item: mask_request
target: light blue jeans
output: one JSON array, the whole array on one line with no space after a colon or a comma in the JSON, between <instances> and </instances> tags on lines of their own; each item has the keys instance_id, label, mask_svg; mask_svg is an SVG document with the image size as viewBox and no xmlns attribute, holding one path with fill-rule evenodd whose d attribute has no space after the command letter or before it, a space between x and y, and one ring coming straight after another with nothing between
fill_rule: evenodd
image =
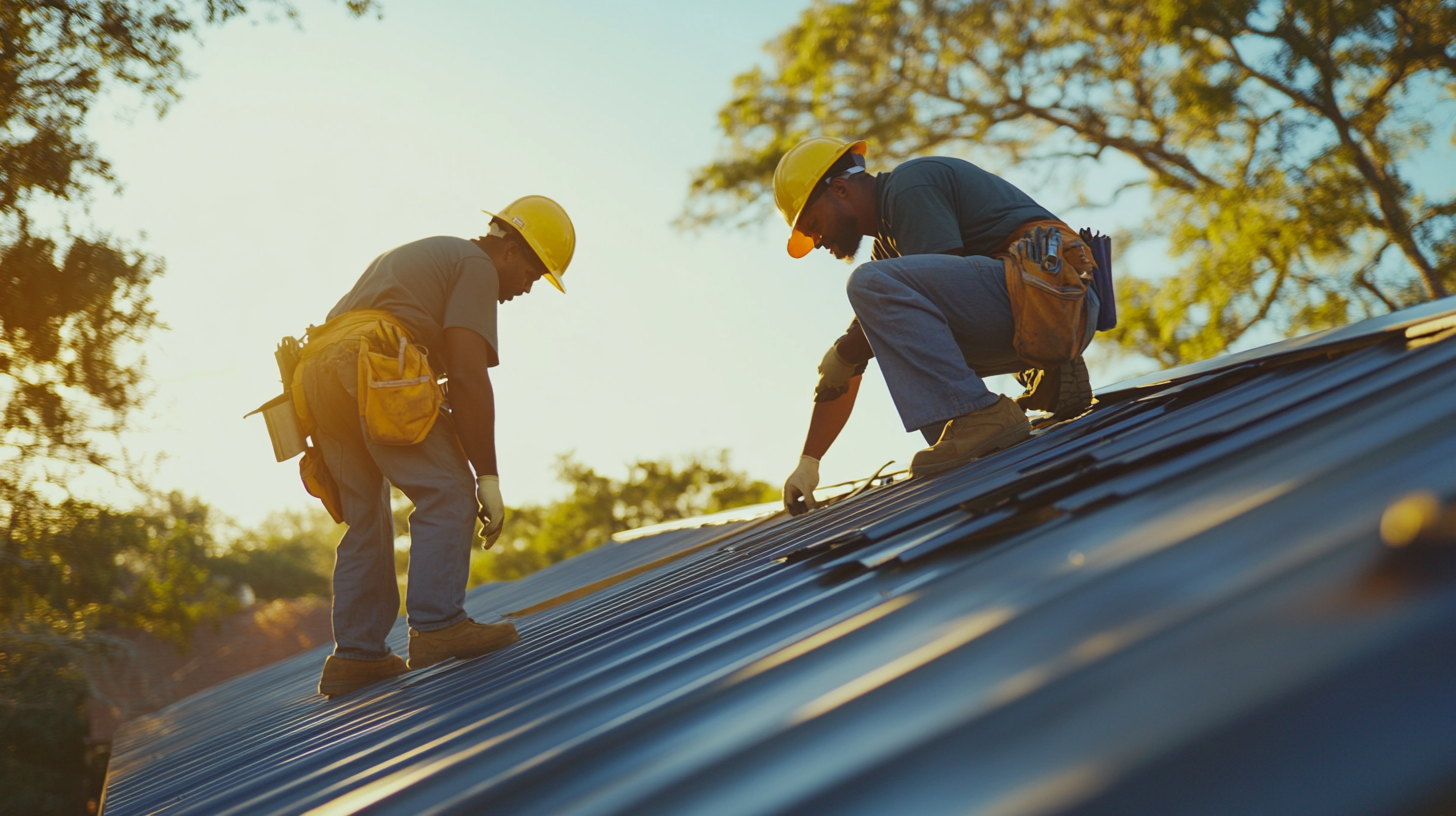
<instances>
[{"instance_id":1,"label":"light blue jeans","mask_svg":"<svg viewBox=\"0 0 1456 816\"><path fill-rule=\"evenodd\" d=\"M396 581L393 519L390 502L390 483L398 487L416 506L409 520L411 543L406 607L409 626L424 632L448 627L468 617L463 608L477 505L473 475L447 413L442 413L424 441L412 446L379 446L368 439L357 405L357 350L341 343L309 362L302 379L306 398L319 426L314 436L340 489L347 532L338 546L333 578L332 618L336 656L360 660L385 660L392 652L384 641L398 615L399 595Z\"/></svg>"},{"instance_id":2,"label":"light blue jeans","mask_svg":"<svg viewBox=\"0 0 1456 816\"><path fill-rule=\"evenodd\" d=\"M948 420L993 405L998 396L988 390L982 378L1026 369L1013 348L1014 327L1002 260L978 256L916 255L864 263L851 272L847 285L848 299L866 334L907 432L919 429L934 444ZM1097 313L1096 295L1089 290L1089 316ZM1095 330L1090 321L1084 349Z\"/></svg>"}]
</instances>

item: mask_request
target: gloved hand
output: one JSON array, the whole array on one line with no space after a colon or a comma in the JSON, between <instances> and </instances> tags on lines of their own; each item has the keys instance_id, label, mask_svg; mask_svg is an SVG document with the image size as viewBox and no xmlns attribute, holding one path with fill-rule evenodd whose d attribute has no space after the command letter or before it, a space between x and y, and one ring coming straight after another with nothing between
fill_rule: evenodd
<instances>
[{"instance_id":1,"label":"gloved hand","mask_svg":"<svg viewBox=\"0 0 1456 816\"><path fill-rule=\"evenodd\" d=\"M823 402L837 399L847 393L849 382L855 374L856 366L846 361L838 352L837 345L833 345L825 354L818 368L820 378L815 390L815 402Z\"/></svg>"},{"instance_id":2,"label":"gloved hand","mask_svg":"<svg viewBox=\"0 0 1456 816\"><path fill-rule=\"evenodd\" d=\"M499 484L499 477L495 475L478 476L476 496L480 505L483 524L482 536L484 540L483 546L488 548L494 544L502 532L504 517L504 506Z\"/></svg>"},{"instance_id":3,"label":"gloved hand","mask_svg":"<svg viewBox=\"0 0 1456 816\"><path fill-rule=\"evenodd\" d=\"M800 459L797 467L785 483L783 490L783 498L786 509L793 515L798 515L818 507L818 503L815 499L813 493L819 482L819 460L803 454Z\"/></svg>"}]
</instances>

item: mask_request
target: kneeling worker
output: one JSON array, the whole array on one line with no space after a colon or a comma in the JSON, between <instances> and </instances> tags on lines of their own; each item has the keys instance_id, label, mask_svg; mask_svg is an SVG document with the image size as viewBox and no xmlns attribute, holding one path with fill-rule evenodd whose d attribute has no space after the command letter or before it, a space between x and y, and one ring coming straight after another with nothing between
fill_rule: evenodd
<instances>
[{"instance_id":1,"label":"kneeling worker","mask_svg":"<svg viewBox=\"0 0 1456 816\"><path fill-rule=\"evenodd\" d=\"M333 579L333 629L336 646L323 668L319 692L332 697L445 659L475 657L509 645L519 638L512 623L478 624L463 609L475 520L479 512L488 544L500 536L504 515L496 460L494 396L488 369L498 364L497 305L525 294L543 277L563 293L562 277L574 254L575 232L567 213L550 198L528 195L493 215L488 234L475 239L432 237L402 245L376 258L322 326L310 327L292 383L292 397L303 429L314 441L301 466L309 488L348 529L338 547ZM411 551L406 609L409 628L409 664L391 652L385 641L399 610L389 485L397 486L415 505L410 520ZM448 410L432 367L442 363L448 378Z\"/></svg>"},{"instance_id":2,"label":"kneeling worker","mask_svg":"<svg viewBox=\"0 0 1456 816\"><path fill-rule=\"evenodd\" d=\"M960 159L941 157L914 158L879 176L864 172L866 143L819 137L802 141L782 157L774 176L775 203L792 230L787 252L796 259L821 246L843 261L852 262L864 236L875 238L873 261L858 266L848 278L847 293L856 318L823 357L810 426L799 465L784 486L784 503L793 513L814 507L819 462L849 419L868 359L876 357L907 432L919 429L933 446L914 455L910 477L938 474L1030 438L1026 407L1050 411L1057 420L1078 415L1091 405L1091 391L1082 354L1095 332L1098 301L1089 285L1096 262L1082 238L1011 183ZM988 391L982 377L1014 372L1028 391L1015 401Z\"/></svg>"}]
</instances>

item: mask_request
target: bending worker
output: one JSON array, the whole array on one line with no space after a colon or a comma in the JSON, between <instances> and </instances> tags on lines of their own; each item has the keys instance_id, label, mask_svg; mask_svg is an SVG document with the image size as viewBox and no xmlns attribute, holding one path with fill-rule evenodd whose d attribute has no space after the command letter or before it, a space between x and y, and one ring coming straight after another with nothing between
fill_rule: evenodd
<instances>
[{"instance_id":1,"label":"bending worker","mask_svg":"<svg viewBox=\"0 0 1456 816\"><path fill-rule=\"evenodd\" d=\"M792 229L787 252L797 259L819 246L851 263L865 235L874 238L873 261L858 266L849 277L846 290L856 318L822 358L810 426L799 464L784 486L784 502L793 513L814 507L819 463L850 417L868 360L876 357L906 431L920 430L931 446L913 456L911 478L941 473L1029 438L1031 430L1024 408L1048 410L1056 420L1080 414L1091 405L1091 388L1081 354L1095 333L1096 296L1088 285L1095 265L1090 250L1074 231L1010 183L959 158L916 158L878 176L865 172L866 143L819 137L802 141L781 158L774 175L775 204ZM982 377L1014 372L1028 391L1015 401L988 391Z\"/></svg>"},{"instance_id":2,"label":"bending worker","mask_svg":"<svg viewBox=\"0 0 1456 816\"><path fill-rule=\"evenodd\" d=\"M494 396L488 369L498 364L497 305L528 293L541 277L563 292L562 277L574 254L575 230L565 211L549 198L528 195L493 215L488 234L477 238L432 237L399 246L376 258L322 326L310 327L292 383L292 396L304 431L314 438L301 466L308 487L348 529L338 547L334 572L332 622L336 648L324 665L319 690L329 697L450 658L468 658L506 647L519 638L511 622L478 624L463 609L474 524L479 513L488 545L500 535L505 515L496 460ZM392 652L385 640L399 612L389 485L397 486L415 505L409 520L411 543L406 609L409 628L408 664ZM448 411L433 367L441 365L448 376Z\"/></svg>"}]
</instances>

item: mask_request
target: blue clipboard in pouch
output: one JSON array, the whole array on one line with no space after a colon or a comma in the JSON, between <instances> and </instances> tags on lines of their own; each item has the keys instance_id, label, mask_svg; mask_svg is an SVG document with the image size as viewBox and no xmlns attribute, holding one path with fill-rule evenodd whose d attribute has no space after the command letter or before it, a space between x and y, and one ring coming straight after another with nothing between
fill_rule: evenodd
<instances>
[{"instance_id":1,"label":"blue clipboard in pouch","mask_svg":"<svg viewBox=\"0 0 1456 816\"><path fill-rule=\"evenodd\" d=\"M1092 283L1100 301L1100 307L1096 323L1096 331L1107 331L1117 326L1117 313L1111 266L1111 241L1110 237L1085 228L1080 230L1079 236L1091 249L1095 266Z\"/></svg>"}]
</instances>

